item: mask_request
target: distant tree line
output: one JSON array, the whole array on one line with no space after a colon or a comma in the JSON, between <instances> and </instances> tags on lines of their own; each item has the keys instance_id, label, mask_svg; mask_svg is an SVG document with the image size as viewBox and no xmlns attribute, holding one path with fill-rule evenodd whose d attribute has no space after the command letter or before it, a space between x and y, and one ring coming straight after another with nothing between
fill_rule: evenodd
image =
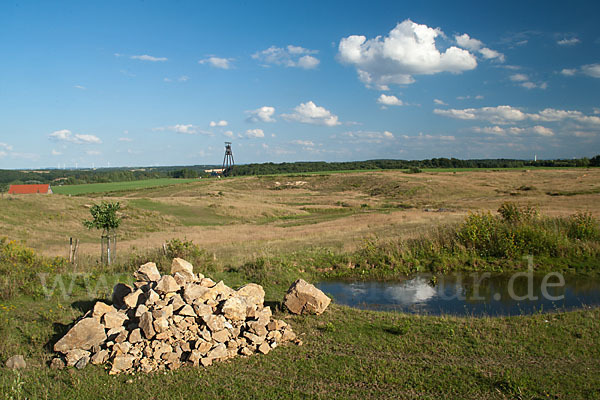
<instances>
[{"instance_id":1,"label":"distant tree line","mask_svg":"<svg viewBox=\"0 0 600 400\"><path fill-rule=\"evenodd\" d=\"M423 168L508 168L543 167L585 167L600 166L600 154L592 158L545 160L534 161L530 160L500 159L484 159L464 160L453 158L435 158L423 160L373 160L350 162L305 162L283 163L269 163L236 165L231 172L232 176L275 174L282 173L300 173L326 171L361 170L396 169L406 169L413 170Z\"/></svg>"},{"instance_id":2,"label":"distant tree line","mask_svg":"<svg viewBox=\"0 0 600 400\"><path fill-rule=\"evenodd\" d=\"M23 170L0 170L0 191L6 191L11 184L44 184L48 183L52 186L80 184L95 183L102 183L132 181L162 178L188 178L209 177L203 170L215 167L202 165L197 166L181 167L118 168L88 169L62 170L57 169Z\"/></svg>"},{"instance_id":3,"label":"distant tree line","mask_svg":"<svg viewBox=\"0 0 600 400\"><path fill-rule=\"evenodd\" d=\"M231 176L261 175L287 173L298 173L352 170L367 170L406 169L414 172L422 168L522 168L539 166L546 167L600 167L600 154L592 158L544 160L486 159L463 160L454 158L435 158L423 160L391 160L387 159L345 162L314 162L268 163L236 165L231 172ZM7 191L10 184L18 184L49 183L53 186L92 183L100 183L130 181L161 178L203 178L211 176L203 171L216 167L209 165L196 165L194 166L173 166L138 168L123 168L77 169L71 170L49 169L32 171L20 170L0 170L0 191Z\"/></svg>"}]
</instances>

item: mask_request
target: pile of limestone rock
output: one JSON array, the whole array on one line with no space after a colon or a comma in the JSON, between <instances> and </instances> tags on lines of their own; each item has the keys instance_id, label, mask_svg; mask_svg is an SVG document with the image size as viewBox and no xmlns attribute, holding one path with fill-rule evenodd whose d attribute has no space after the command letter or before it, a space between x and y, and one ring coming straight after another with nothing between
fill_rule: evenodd
<instances>
[{"instance_id":1,"label":"pile of limestone rock","mask_svg":"<svg viewBox=\"0 0 600 400\"><path fill-rule=\"evenodd\" d=\"M154 263L143 264L134 274L136 281L132 286L117 283L112 295L113 306L100 301L55 344L54 350L64 356L54 358L51 365L54 369L70 365L82 369L90 362L94 364L111 364L110 374L129 373L136 371L150 372L155 370L176 369L185 364L209 366L214 361L225 360L240 355L265 354L280 344L287 342L301 343L289 325L282 320L272 319L271 308L263 306L265 292L260 285L250 283L237 290L231 289L221 281L216 283L200 274L194 274L192 265L183 259L175 258L172 263L171 275L161 275Z\"/></svg>"}]
</instances>

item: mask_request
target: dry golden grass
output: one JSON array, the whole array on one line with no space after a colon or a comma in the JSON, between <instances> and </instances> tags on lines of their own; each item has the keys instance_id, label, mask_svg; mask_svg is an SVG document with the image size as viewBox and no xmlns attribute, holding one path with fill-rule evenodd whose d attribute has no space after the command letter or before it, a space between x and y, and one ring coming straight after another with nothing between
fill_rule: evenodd
<instances>
[{"instance_id":1,"label":"dry golden grass","mask_svg":"<svg viewBox=\"0 0 600 400\"><path fill-rule=\"evenodd\" d=\"M566 170L523 170L404 173L397 171L365 172L319 175L244 177L219 180L203 180L196 183L113 194L105 199L123 203L125 219L120 230L119 251L126 252L133 247L139 250L156 248L167 240L175 237L194 241L215 254L217 258L238 262L263 254L293 251L309 247L329 247L347 251L352 250L367 236L376 235L381 238L411 236L434 225L460 221L468 211L495 210L505 201L537 206L545 215L568 215L582 209L600 217L600 169L570 169ZM80 222L89 216L88 206L104 197L70 197L55 195L5 196L0 199L0 235L24 241L39 252L48 255L67 255L69 236L82 239L80 251L84 254L95 254L99 252L98 232L87 231Z\"/></svg>"}]
</instances>

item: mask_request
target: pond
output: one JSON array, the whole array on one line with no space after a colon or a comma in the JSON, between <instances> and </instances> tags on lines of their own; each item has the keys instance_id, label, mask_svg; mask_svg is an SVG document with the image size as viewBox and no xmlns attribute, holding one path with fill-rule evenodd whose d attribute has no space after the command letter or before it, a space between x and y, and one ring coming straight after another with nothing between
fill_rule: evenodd
<instances>
[{"instance_id":1,"label":"pond","mask_svg":"<svg viewBox=\"0 0 600 400\"><path fill-rule=\"evenodd\" d=\"M529 314L573 309L600 305L600 279L583 276L564 276L558 273L550 273L546 275L535 275L530 272L521 272L510 275L501 275L486 273L460 274L439 276L425 274L418 274L406 280L393 282L369 281L329 281L319 282L316 286L330 296L336 303L362 309L403 312L434 315L504 316Z\"/></svg>"}]
</instances>

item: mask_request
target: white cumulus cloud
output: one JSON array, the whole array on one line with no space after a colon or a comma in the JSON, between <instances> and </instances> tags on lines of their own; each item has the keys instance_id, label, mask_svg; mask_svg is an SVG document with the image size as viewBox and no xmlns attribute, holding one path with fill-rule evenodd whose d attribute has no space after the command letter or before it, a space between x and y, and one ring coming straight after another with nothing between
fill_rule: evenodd
<instances>
[{"instance_id":1,"label":"white cumulus cloud","mask_svg":"<svg viewBox=\"0 0 600 400\"><path fill-rule=\"evenodd\" d=\"M246 121L249 122L275 122L273 116L275 112L275 108L268 106L264 106L254 110L249 110L244 112L249 115Z\"/></svg>"},{"instance_id":2,"label":"white cumulus cloud","mask_svg":"<svg viewBox=\"0 0 600 400\"><path fill-rule=\"evenodd\" d=\"M266 65L279 65L289 67L297 67L305 69L315 69L321 61L311 54L318 54L317 50L306 49L299 46L289 45L285 48L283 48L272 46L262 51L257 52L251 56L253 58L260 61Z\"/></svg>"},{"instance_id":3,"label":"white cumulus cloud","mask_svg":"<svg viewBox=\"0 0 600 400\"><path fill-rule=\"evenodd\" d=\"M563 110L547 108L536 114L530 114L530 118L535 121L539 121L554 122L565 120L573 120L577 122L587 124L600 126L600 117L594 116L588 116L579 111L573 110Z\"/></svg>"},{"instance_id":4,"label":"white cumulus cloud","mask_svg":"<svg viewBox=\"0 0 600 400\"><path fill-rule=\"evenodd\" d=\"M554 136L554 132L550 129L543 126L537 125L531 128L533 132L539 135L544 136Z\"/></svg>"},{"instance_id":5,"label":"white cumulus cloud","mask_svg":"<svg viewBox=\"0 0 600 400\"><path fill-rule=\"evenodd\" d=\"M305 55L305 56L300 57L298 61L297 62L297 66L304 69L312 69L317 67L320 62L317 58L309 55Z\"/></svg>"},{"instance_id":6,"label":"white cumulus cloud","mask_svg":"<svg viewBox=\"0 0 600 400\"><path fill-rule=\"evenodd\" d=\"M529 77L527 75L518 73L520 74L514 74L510 76L510 78L512 81L519 82L528 81L529 79Z\"/></svg>"},{"instance_id":7,"label":"white cumulus cloud","mask_svg":"<svg viewBox=\"0 0 600 400\"><path fill-rule=\"evenodd\" d=\"M543 82L544 83L537 83L537 84L531 81L528 75L522 73L518 73L510 76L509 79L514 82L518 83L519 85L528 89L535 89L533 88L546 89L547 87L547 83Z\"/></svg>"},{"instance_id":8,"label":"white cumulus cloud","mask_svg":"<svg viewBox=\"0 0 600 400\"><path fill-rule=\"evenodd\" d=\"M228 122L225 120L221 120L219 121L211 121L209 125L211 126L209 127L224 127L228 125Z\"/></svg>"},{"instance_id":9,"label":"white cumulus cloud","mask_svg":"<svg viewBox=\"0 0 600 400\"><path fill-rule=\"evenodd\" d=\"M488 121L498 125L515 124L528 121L541 122L554 122L573 121L579 124L584 124L595 128L600 126L600 117L593 115L586 115L579 111L573 110L564 110L549 108L543 110L536 113L526 113L514 107L507 105L502 106L477 108L457 109L434 109L435 114L457 119L478 121ZM545 136L551 136L555 133L548 128L537 125L529 129L534 133ZM501 133L498 128L493 132L486 128L476 128L476 131L486 133ZM510 128L509 133L517 134L521 131Z\"/></svg>"},{"instance_id":10,"label":"white cumulus cloud","mask_svg":"<svg viewBox=\"0 0 600 400\"><path fill-rule=\"evenodd\" d=\"M479 50L479 53L486 59L497 59L499 60L497 61L504 62L505 58L503 54L491 49L487 48L483 48Z\"/></svg>"},{"instance_id":11,"label":"white cumulus cloud","mask_svg":"<svg viewBox=\"0 0 600 400\"><path fill-rule=\"evenodd\" d=\"M340 125L340 123L337 116L333 114L328 110L323 107L317 106L313 101L309 101L301 104L294 108L294 113L290 114L282 114L282 117L287 120L310 124L330 126Z\"/></svg>"},{"instance_id":12,"label":"white cumulus cloud","mask_svg":"<svg viewBox=\"0 0 600 400\"><path fill-rule=\"evenodd\" d=\"M434 99L433 102L438 105L449 105L443 101L439 99Z\"/></svg>"},{"instance_id":13,"label":"white cumulus cloud","mask_svg":"<svg viewBox=\"0 0 600 400\"><path fill-rule=\"evenodd\" d=\"M175 125L167 128L170 130L178 133L187 134L194 134L196 133L195 128L192 124L177 124Z\"/></svg>"},{"instance_id":14,"label":"white cumulus cloud","mask_svg":"<svg viewBox=\"0 0 600 400\"><path fill-rule=\"evenodd\" d=\"M440 115L457 119L470 120L486 120L498 124L505 124L513 122L522 121L527 118L527 114L516 108L506 105L503 105L495 107L471 108L463 109L449 109L445 110L441 109L434 109L434 113Z\"/></svg>"},{"instance_id":15,"label":"white cumulus cloud","mask_svg":"<svg viewBox=\"0 0 600 400\"><path fill-rule=\"evenodd\" d=\"M474 52L479 52L484 59L496 59L500 62L505 62L505 56L497 51L491 49L484 46L483 42L477 39L471 38L467 33L460 35L455 35L455 39L457 44L461 47Z\"/></svg>"},{"instance_id":16,"label":"white cumulus cloud","mask_svg":"<svg viewBox=\"0 0 600 400\"><path fill-rule=\"evenodd\" d=\"M165 57L156 57L145 54L143 55L134 55L129 58L134 59L145 61L158 62L163 62L169 60Z\"/></svg>"},{"instance_id":17,"label":"white cumulus cloud","mask_svg":"<svg viewBox=\"0 0 600 400\"><path fill-rule=\"evenodd\" d=\"M571 46L580 43L580 41L578 38L574 37L570 38L565 38L557 41L557 44L563 46Z\"/></svg>"},{"instance_id":18,"label":"white cumulus cloud","mask_svg":"<svg viewBox=\"0 0 600 400\"><path fill-rule=\"evenodd\" d=\"M176 124L171 126L159 127L153 128L154 131L169 131L181 134L186 134L193 135L198 134L207 135L211 136L214 133L200 129L199 127L192 124Z\"/></svg>"},{"instance_id":19,"label":"white cumulus cloud","mask_svg":"<svg viewBox=\"0 0 600 400\"><path fill-rule=\"evenodd\" d=\"M314 146L314 142L313 141L305 140L293 140L292 143L293 144L309 147L313 147Z\"/></svg>"},{"instance_id":20,"label":"white cumulus cloud","mask_svg":"<svg viewBox=\"0 0 600 400\"><path fill-rule=\"evenodd\" d=\"M250 129L246 131L245 136L248 138L264 138L264 131L261 129Z\"/></svg>"},{"instance_id":21,"label":"white cumulus cloud","mask_svg":"<svg viewBox=\"0 0 600 400\"><path fill-rule=\"evenodd\" d=\"M505 129L501 127L496 125L497 126L476 127L473 128L473 131L477 133L481 133L499 135L503 135L507 132L506 131Z\"/></svg>"},{"instance_id":22,"label":"white cumulus cloud","mask_svg":"<svg viewBox=\"0 0 600 400\"><path fill-rule=\"evenodd\" d=\"M483 47L483 43L479 40L472 38L467 34L466 33L462 35L456 35L455 38L456 41L459 46L472 51L476 51Z\"/></svg>"},{"instance_id":23,"label":"white cumulus cloud","mask_svg":"<svg viewBox=\"0 0 600 400\"><path fill-rule=\"evenodd\" d=\"M77 144L99 144L103 142L97 136L89 134L73 134L70 130L64 129L53 132L47 136L52 140L66 142Z\"/></svg>"},{"instance_id":24,"label":"white cumulus cloud","mask_svg":"<svg viewBox=\"0 0 600 400\"><path fill-rule=\"evenodd\" d=\"M393 95L389 95L381 94L377 101L380 105L381 104L388 106L402 106L403 104L402 100L398 99L397 97Z\"/></svg>"},{"instance_id":25,"label":"white cumulus cloud","mask_svg":"<svg viewBox=\"0 0 600 400\"><path fill-rule=\"evenodd\" d=\"M582 72L587 75L596 78L600 78L600 64L588 64L590 65L585 65L581 67Z\"/></svg>"},{"instance_id":26,"label":"white cumulus cloud","mask_svg":"<svg viewBox=\"0 0 600 400\"><path fill-rule=\"evenodd\" d=\"M340 42L338 48L340 61L355 66L361 81L369 87L375 87L383 90L387 89L389 84L409 84L414 82L413 75L447 72L458 73L473 69L478 65L475 56L468 51L454 46L448 48L441 53L436 46L436 37L443 36L443 32L438 28L431 28L426 25L418 24L408 19L400 23L384 37L379 36L369 39L361 35L353 35L343 38Z\"/></svg>"},{"instance_id":27,"label":"white cumulus cloud","mask_svg":"<svg viewBox=\"0 0 600 400\"><path fill-rule=\"evenodd\" d=\"M516 127L511 127L505 128L495 125L497 126L478 127L474 127L473 130L474 132L488 134L504 136L507 134L517 135L529 133L533 133L542 136L550 137L555 135L552 129L539 125L534 126L526 128Z\"/></svg>"},{"instance_id":28,"label":"white cumulus cloud","mask_svg":"<svg viewBox=\"0 0 600 400\"><path fill-rule=\"evenodd\" d=\"M234 59L228 58L223 58L212 56L209 57L198 61L199 64L207 64L212 66L216 68L225 69L227 70L232 68L232 64L230 63L235 60Z\"/></svg>"},{"instance_id":29,"label":"white cumulus cloud","mask_svg":"<svg viewBox=\"0 0 600 400\"><path fill-rule=\"evenodd\" d=\"M385 140L390 140L395 138L394 133L387 131L382 132L374 131L348 131L341 134L344 140L348 141L352 143L381 143Z\"/></svg>"},{"instance_id":30,"label":"white cumulus cloud","mask_svg":"<svg viewBox=\"0 0 600 400\"><path fill-rule=\"evenodd\" d=\"M561 74L567 76L574 76L577 72L577 70L575 69L570 69L564 68L566 69L561 70Z\"/></svg>"}]
</instances>

